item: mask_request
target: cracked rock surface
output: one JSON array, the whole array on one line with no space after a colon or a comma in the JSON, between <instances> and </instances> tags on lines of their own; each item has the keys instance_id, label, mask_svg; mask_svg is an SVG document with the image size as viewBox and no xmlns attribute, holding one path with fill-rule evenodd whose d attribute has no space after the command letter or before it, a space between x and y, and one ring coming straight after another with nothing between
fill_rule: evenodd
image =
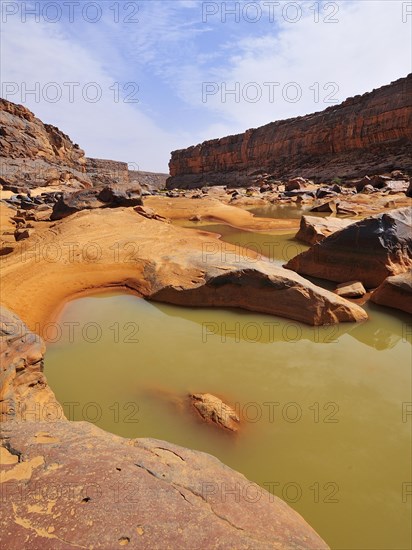
<instances>
[{"instance_id":1,"label":"cracked rock surface","mask_svg":"<svg viewBox=\"0 0 412 550\"><path fill-rule=\"evenodd\" d=\"M308 550L329 548L304 520L285 503L208 454L183 448L163 441L148 439L125 439L106 432L87 422L70 422L64 417L43 373L44 343L15 314L1 306L1 406L0 487L2 499L0 522L0 546L9 550L82 548L107 550L127 545L131 548L170 549L180 548L195 549L214 548Z\"/></svg>"}]
</instances>

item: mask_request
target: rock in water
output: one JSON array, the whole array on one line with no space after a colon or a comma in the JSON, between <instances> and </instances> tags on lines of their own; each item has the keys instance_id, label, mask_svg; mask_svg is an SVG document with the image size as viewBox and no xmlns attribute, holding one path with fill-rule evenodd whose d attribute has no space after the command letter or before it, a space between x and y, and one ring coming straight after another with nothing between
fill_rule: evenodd
<instances>
[{"instance_id":1,"label":"rock in water","mask_svg":"<svg viewBox=\"0 0 412 550\"><path fill-rule=\"evenodd\" d=\"M2 491L2 521L1 538L2 548L14 549L27 548L53 550L73 548L115 549L127 544L131 548L220 548L298 550L327 550L328 546L302 518L284 502L248 480L210 455L153 439L126 439L107 433L88 422L70 422L57 414L54 396L41 372L44 347L39 338L32 334L17 316L2 308L0 322L2 351L1 372L2 389L1 404L9 410L2 416L0 454L0 472ZM27 407L26 415L18 414L18 403L23 412ZM45 409L50 411L50 417L44 414ZM259 498L248 498L251 493Z\"/></svg>"},{"instance_id":2,"label":"rock in water","mask_svg":"<svg viewBox=\"0 0 412 550\"><path fill-rule=\"evenodd\" d=\"M412 315L412 274L411 272L389 277L375 290L370 299L374 302L378 304L398 309L406 312Z\"/></svg>"},{"instance_id":3,"label":"rock in water","mask_svg":"<svg viewBox=\"0 0 412 550\"><path fill-rule=\"evenodd\" d=\"M235 410L220 399L212 394L207 393L203 394L199 393L190 395L193 405L205 421L212 422L220 427L236 432L239 428L240 420Z\"/></svg>"},{"instance_id":4,"label":"rock in water","mask_svg":"<svg viewBox=\"0 0 412 550\"><path fill-rule=\"evenodd\" d=\"M368 288L374 288L380 285L386 277L399 274L408 271L412 266L412 226L411 222L412 208L408 207L369 217L352 224L328 237L321 242L314 245L307 251L297 255L284 266L301 274L339 282L345 282L349 280L359 280Z\"/></svg>"},{"instance_id":5,"label":"rock in water","mask_svg":"<svg viewBox=\"0 0 412 550\"><path fill-rule=\"evenodd\" d=\"M348 298L358 298L363 296L367 293L365 289L361 282L357 281L352 281L347 283L343 283L337 286L336 293L340 296Z\"/></svg>"},{"instance_id":6,"label":"rock in water","mask_svg":"<svg viewBox=\"0 0 412 550\"><path fill-rule=\"evenodd\" d=\"M352 223L355 223L354 220L328 217L327 218L323 218L312 216L302 216L300 224L300 228L295 238L301 241L312 245L323 240L330 235L346 227Z\"/></svg>"}]
</instances>

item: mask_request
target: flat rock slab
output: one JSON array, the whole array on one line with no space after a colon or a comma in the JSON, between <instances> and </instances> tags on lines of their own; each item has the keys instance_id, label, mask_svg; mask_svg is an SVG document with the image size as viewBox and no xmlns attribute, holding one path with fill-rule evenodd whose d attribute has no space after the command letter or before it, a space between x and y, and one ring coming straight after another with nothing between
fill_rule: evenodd
<instances>
[{"instance_id":1,"label":"flat rock slab","mask_svg":"<svg viewBox=\"0 0 412 550\"><path fill-rule=\"evenodd\" d=\"M405 272L412 268L412 207L407 207L365 218L333 234L322 241L312 246L309 250L298 255L288 262L285 267L299 273L342 283L351 280L357 280L363 283L366 288L375 288L381 284L386 277Z\"/></svg>"},{"instance_id":2,"label":"flat rock slab","mask_svg":"<svg viewBox=\"0 0 412 550\"><path fill-rule=\"evenodd\" d=\"M220 241L215 234L180 228L164 222L145 218L130 208L109 208L78 212L48 227L38 229L33 237L16 244L16 250L2 259L2 302L22 317L31 328L44 325L64 301L85 290L102 287L126 287L148 299L180 305L203 307L233 307L290 318L313 325L367 320L367 315L363 309L338 296L315 285L300 276L249 250Z\"/></svg>"}]
</instances>

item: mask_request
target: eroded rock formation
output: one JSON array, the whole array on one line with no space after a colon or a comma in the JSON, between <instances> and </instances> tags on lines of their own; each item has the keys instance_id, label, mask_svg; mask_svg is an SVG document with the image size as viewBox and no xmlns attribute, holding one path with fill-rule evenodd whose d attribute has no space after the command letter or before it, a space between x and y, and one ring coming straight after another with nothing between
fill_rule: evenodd
<instances>
[{"instance_id":1,"label":"eroded rock formation","mask_svg":"<svg viewBox=\"0 0 412 550\"><path fill-rule=\"evenodd\" d=\"M60 304L77 293L95 287L126 286L148 299L180 305L201 306L233 307L290 318L314 325L329 323L362 321L368 317L363 309L313 284L291 271L283 269L255 252L220 241L215 234L180 228L164 222L145 218L132 209L122 208L105 208L79 212L48 226L38 229L33 237L17 243L15 250L3 258L2 275L2 301L30 323L45 321Z\"/></svg>"},{"instance_id":2,"label":"eroded rock formation","mask_svg":"<svg viewBox=\"0 0 412 550\"><path fill-rule=\"evenodd\" d=\"M237 432L239 429L240 418L234 409L228 405L219 398L209 393L198 393L189 395L193 406L202 418L204 420L215 424L220 427L233 432Z\"/></svg>"},{"instance_id":3,"label":"eroded rock formation","mask_svg":"<svg viewBox=\"0 0 412 550\"><path fill-rule=\"evenodd\" d=\"M68 422L62 413L42 373L44 345L39 337L31 333L16 315L1 306L1 398L0 481L2 498L1 543L7 549L38 548L61 550L71 547L108 549L127 545L131 548L189 548L226 547L270 549L274 547L285 550L327 549L327 545L300 516L279 499L224 465L212 456L153 439L125 439L105 432L86 422ZM252 502L248 497L249 490L260 496Z\"/></svg>"},{"instance_id":4,"label":"eroded rock formation","mask_svg":"<svg viewBox=\"0 0 412 550\"><path fill-rule=\"evenodd\" d=\"M348 99L341 104L311 115L271 123L256 129L248 129L245 133L208 141L186 149L173 151L169 165L171 176L166 184L168 188L188 188L219 184L247 186L257 173L268 172L273 178L303 176L319 181L331 180L336 177L344 178L363 176L369 173L376 174L399 168L412 173L412 74L366 94Z\"/></svg>"},{"instance_id":5,"label":"eroded rock formation","mask_svg":"<svg viewBox=\"0 0 412 550\"><path fill-rule=\"evenodd\" d=\"M412 273L410 272L386 278L383 282L372 294L371 299L375 303L404 311L412 315Z\"/></svg>"},{"instance_id":6,"label":"eroded rock formation","mask_svg":"<svg viewBox=\"0 0 412 550\"><path fill-rule=\"evenodd\" d=\"M354 223L354 220L328 217L324 218L304 215L301 219L299 230L295 237L297 239L303 242L311 245L320 242L330 235L346 227L352 223Z\"/></svg>"},{"instance_id":7,"label":"eroded rock formation","mask_svg":"<svg viewBox=\"0 0 412 550\"><path fill-rule=\"evenodd\" d=\"M360 281L369 289L375 288L381 284L386 277L409 271L412 267L412 207L407 207L363 219L335 233L314 245L307 251L296 256L287 263L285 267L302 274L338 282L346 282L352 280Z\"/></svg>"},{"instance_id":8,"label":"eroded rock formation","mask_svg":"<svg viewBox=\"0 0 412 550\"><path fill-rule=\"evenodd\" d=\"M91 181L86 172L86 161L83 150L73 143L68 136L52 125L45 124L26 108L0 98L0 182L4 189L18 190L36 187L62 184L76 188L91 186Z\"/></svg>"}]
</instances>

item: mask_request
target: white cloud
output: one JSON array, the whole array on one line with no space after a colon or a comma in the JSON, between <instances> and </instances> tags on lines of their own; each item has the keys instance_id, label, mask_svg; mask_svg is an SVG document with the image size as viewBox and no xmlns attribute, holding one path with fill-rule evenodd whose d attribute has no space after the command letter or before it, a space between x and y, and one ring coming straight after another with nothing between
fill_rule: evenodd
<instances>
[{"instance_id":1,"label":"white cloud","mask_svg":"<svg viewBox=\"0 0 412 550\"><path fill-rule=\"evenodd\" d=\"M115 25L113 19L107 18L95 25L75 24L20 23L15 17L2 26L2 82L17 82L20 93L7 98L25 104L43 120L58 126L85 149L87 155L135 162L141 169L165 171L172 150L213 138L242 131L276 120L321 110L333 103L324 103L329 92L341 102L347 97L373 89L405 75L411 70L411 26L402 22L402 0L339 1L338 23L323 23L323 18L332 10L320 11L320 22L315 24L311 1L303 4L303 18L294 24L278 18L272 25L267 23L268 13L264 13L260 23L221 23L221 14L202 23L202 3L195 1L180 0L172 2L144 2L138 14L139 25ZM48 82L58 82L63 92L63 98L55 104L32 95L20 96L23 81L30 87L38 81L42 89ZM95 104L87 101L75 87L75 102L70 102L64 82L97 83L102 93L102 99ZM145 83L137 94L140 103L115 102L112 86L117 81ZM218 94L201 97L203 82L216 82ZM240 90L239 103L229 93L222 102L222 83ZM253 93L260 90L262 98L253 104ZM298 102L291 102L296 91L303 94ZM271 88L263 83L281 83ZM260 88L248 85L255 81ZM270 102L270 88L274 95Z\"/></svg>"},{"instance_id":2,"label":"white cloud","mask_svg":"<svg viewBox=\"0 0 412 550\"><path fill-rule=\"evenodd\" d=\"M85 150L86 155L132 162L144 170L166 170L170 152L176 138L172 133L159 127L134 103L124 103L119 93L119 102L115 101L116 90L113 86L115 81L91 52L71 41L56 27L28 20L25 24L8 22L2 36L3 59L13 60L2 64L2 95L11 101L24 104L45 122L58 126ZM6 83L16 83L17 93L5 94L6 89L13 89ZM132 94L132 98L140 99L138 90L124 90ZM81 83L72 88L72 102L70 98L70 87L64 83ZM95 93L101 93L101 100L92 103ZM61 92L60 101L53 102L55 94ZM37 91L33 94L24 93L24 89ZM89 86L92 82L97 85Z\"/></svg>"},{"instance_id":3,"label":"white cloud","mask_svg":"<svg viewBox=\"0 0 412 550\"><path fill-rule=\"evenodd\" d=\"M402 7L405 2L380 0L376 1L339 2L339 11L333 16L339 23L323 23L321 10L321 21L314 24L314 13L308 10L302 12L304 16L295 25L281 20L278 33L242 38L236 43L226 43L227 61L224 67L217 65L204 68L201 82L188 79L180 82L183 96L201 107L202 97L199 90L204 82L213 82L217 85L207 88L218 93L203 96L203 107L218 115L233 132L240 131L279 119L302 115L321 110L334 103L327 101L337 97L339 103L348 97L366 92L406 75L411 71L411 25L402 21ZM269 95L270 86L263 83L281 83L272 86L273 96ZM231 94L229 90L236 90L236 94ZM300 100L292 101L301 94ZM185 75L191 72L186 68Z\"/></svg>"}]
</instances>

